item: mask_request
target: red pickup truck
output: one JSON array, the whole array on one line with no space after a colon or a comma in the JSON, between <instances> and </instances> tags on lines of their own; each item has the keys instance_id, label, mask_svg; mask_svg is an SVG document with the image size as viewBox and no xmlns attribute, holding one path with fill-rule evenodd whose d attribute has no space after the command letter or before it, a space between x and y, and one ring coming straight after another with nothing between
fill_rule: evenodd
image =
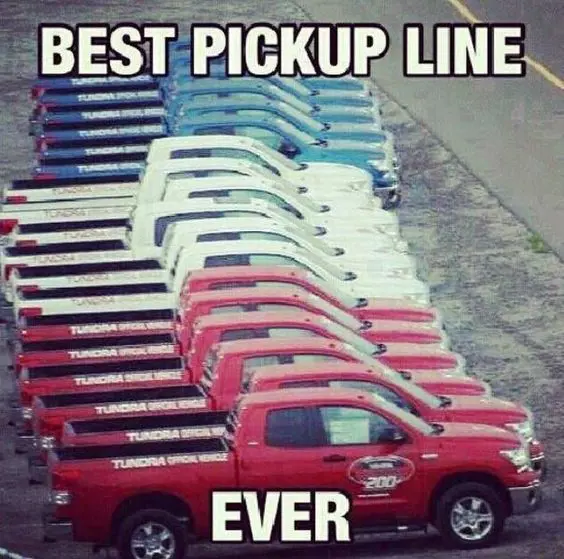
<instances>
[{"instance_id":1,"label":"red pickup truck","mask_svg":"<svg viewBox=\"0 0 564 559\"><path fill-rule=\"evenodd\" d=\"M263 338L298 338L319 337L338 340L350 346L356 351L375 358L396 370L408 370L415 374L428 370L440 371L445 373L464 374L464 359L460 355L430 344L419 345L415 344L375 344L359 336L354 332L324 317L303 311L283 312L270 312L231 313L205 316L195 322L193 339L188 345L190 349L186 356L188 366L192 372L193 380L197 381L200 375L203 359L210 347L215 343L233 340Z\"/></svg>"},{"instance_id":2,"label":"red pickup truck","mask_svg":"<svg viewBox=\"0 0 564 559\"><path fill-rule=\"evenodd\" d=\"M536 438L533 416L531 410L519 404L493 397L480 395L441 395L440 390L427 390L423 387L397 376L375 375L372 370L362 366L340 363L305 365L280 365L264 366L247 372L246 390L250 392L266 391L290 388L313 388L322 387L358 389L374 393L431 423L438 422L482 423L512 430L524 437L529 442L531 459L534 469L544 473L545 469L544 445Z\"/></svg>"},{"instance_id":3,"label":"red pickup truck","mask_svg":"<svg viewBox=\"0 0 564 559\"><path fill-rule=\"evenodd\" d=\"M182 347L186 348L192 335L194 323L200 317L211 314L264 311L285 311L300 310L323 316L355 332L369 340L376 343L394 342L398 343L439 344L448 346L444 331L429 324L394 320L360 321L351 314L342 310L323 299L299 287L274 287L237 288L226 290L201 291L193 293L185 300L184 307L179 313L177 325L177 337Z\"/></svg>"},{"instance_id":4,"label":"red pickup truck","mask_svg":"<svg viewBox=\"0 0 564 559\"><path fill-rule=\"evenodd\" d=\"M163 556L172 559L183 559L189 538L208 540L212 537L213 491L221 490L292 491L338 490L345 494L350 505L348 521L352 531L402 531L422 529L432 523L447 542L461 548L475 548L493 544L501 535L507 516L531 512L539 506L541 492L539 476L531 467L527 444L513 432L489 426L466 424L430 424L373 395L354 390L321 388L274 391L246 395L240 399L227 420L227 433L221 438L58 449L49 453L50 495L42 517L46 541L69 539L93 543L96 547L117 546L120 558Z\"/></svg>"},{"instance_id":5,"label":"red pickup truck","mask_svg":"<svg viewBox=\"0 0 564 559\"><path fill-rule=\"evenodd\" d=\"M311 273L298 268L286 266L229 266L203 269L190 272L181 293L180 308L184 306L185 299L197 291L257 287L300 287L334 305L344 311L352 314L359 320L394 320L429 323L437 327L442 327L442 320L437 309L419 305L410 301L374 298L369 299L357 298L339 291L337 287L325 282Z\"/></svg>"}]
</instances>

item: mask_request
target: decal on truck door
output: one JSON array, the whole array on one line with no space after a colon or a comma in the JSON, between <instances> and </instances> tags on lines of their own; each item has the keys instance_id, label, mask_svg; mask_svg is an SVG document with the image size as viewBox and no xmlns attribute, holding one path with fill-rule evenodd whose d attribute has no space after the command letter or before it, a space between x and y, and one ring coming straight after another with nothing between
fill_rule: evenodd
<instances>
[{"instance_id":1,"label":"decal on truck door","mask_svg":"<svg viewBox=\"0 0 564 559\"><path fill-rule=\"evenodd\" d=\"M401 457L393 456L377 457L367 456L356 460L350 466L348 472L348 477L354 482L363 486L364 490L376 492L380 491L385 492L392 490L402 483L408 480L414 475L415 471L414 465L411 461Z\"/></svg>"}]
</instances>

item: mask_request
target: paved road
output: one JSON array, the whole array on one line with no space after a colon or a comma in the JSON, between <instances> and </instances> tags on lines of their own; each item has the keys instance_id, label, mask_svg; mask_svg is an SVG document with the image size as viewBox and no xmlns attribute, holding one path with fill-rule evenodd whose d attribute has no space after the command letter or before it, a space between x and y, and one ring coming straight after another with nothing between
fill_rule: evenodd
<instances>
[{"instance_id":1,"label":"paved road","mask_svg":"<svg viewBox=\"0 0 564 559\"><path fill-rule=\"evenodd\" d=\"M526 79L409 79L402 76L402 58L401 30L405 22L420 22L430 29L437 22L465 21L447 0L296 0L315 20L333 22L379 22L389 30L392 43L389 53L373 66L374 75L379 85L436 134L486 185L505 204L534 230L564 259L564 91L555 87L530 67ZM514 21L527 23L527 54L548 67L562 79L564 75L564 1L556 0L469 0L464 4L482 21Z\"/></svg>"}]
</instances>

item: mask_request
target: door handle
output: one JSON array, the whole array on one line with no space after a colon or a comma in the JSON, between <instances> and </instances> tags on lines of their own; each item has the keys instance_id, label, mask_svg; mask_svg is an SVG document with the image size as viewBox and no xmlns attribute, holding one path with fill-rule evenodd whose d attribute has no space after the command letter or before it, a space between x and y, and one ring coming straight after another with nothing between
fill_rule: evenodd
<instances>
[{"instance_id":1,"label":"door handle","mask_svg":"<svg viewBox=\"0 0 564 559\"><path fill-rule=\"evenodd\" d=\"M328 455L324 457L323 456L323 461L331 463L342 462L346 461L346 456L337 454L331 454L333 455Z\"/></svg>"}]
</instances>

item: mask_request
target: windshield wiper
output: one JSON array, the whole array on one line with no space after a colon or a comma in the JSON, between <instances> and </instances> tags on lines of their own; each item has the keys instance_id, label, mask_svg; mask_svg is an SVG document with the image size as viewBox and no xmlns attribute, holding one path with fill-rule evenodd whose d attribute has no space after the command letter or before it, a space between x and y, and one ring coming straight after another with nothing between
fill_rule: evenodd
<instances>
[{"instance_id":1,"label":"windshield wiper","mask_svg":"<svg viewBox=\"0 0 564 559\"><path fill-rule=\"evenodd\" d=\"M436 423L432 423L431 425L432 429L432 433L435 435L439 435L443 433L445 429L443 425L441 424Z\"/></svg>"},{"instance_id":2,"label":"windshield wiper","mask_svg":"<svg viewBox=\"0 0 564 559\"><path fill-rule=\"evenodd\" d=\"M438 396L438 397L440 401L440 408L444 408L448 407L452 405L452 399L446 396Z\"/></svg>"}]
</instances>

